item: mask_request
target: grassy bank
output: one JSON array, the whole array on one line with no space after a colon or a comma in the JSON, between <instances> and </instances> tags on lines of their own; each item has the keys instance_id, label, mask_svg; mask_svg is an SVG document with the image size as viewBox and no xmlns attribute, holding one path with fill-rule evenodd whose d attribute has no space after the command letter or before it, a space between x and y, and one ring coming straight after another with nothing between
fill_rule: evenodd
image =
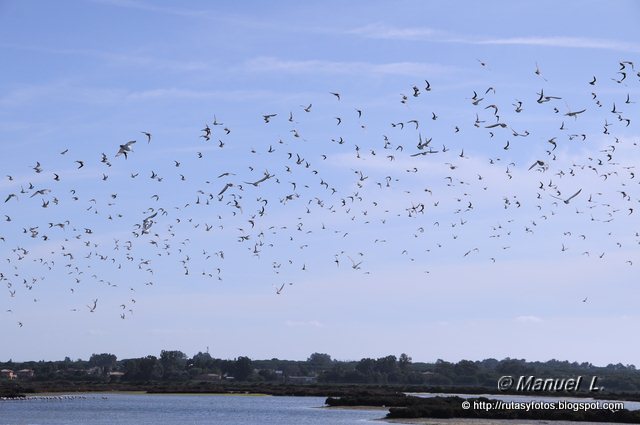
<instances>
[{"instance_id":1,"label":"grassy bank","mask_svg":"<svg viewBox=\"0 0 640 425\"><path fill-rule=\"evenodd\" d=\"M544 409L505 408L495 409L473 408L473 406L480 405L485 406L490 403L495 406L498 401L482 397L467 399L456 397L443 397L423 398L398 394L388 394L380 397L374 396L331 397L326 400L326 404L333 407L344 406L366 406L389 407L388 419L427 418L448 419L452 418L475 419L511 420L573 421L584 422L640 423L640 411L619 410L615 411L603 409L595 410L577 410L566 409L562 410ZM463 408L463 403L469 403L471 408Z\"/></svg>"}]
</instances>

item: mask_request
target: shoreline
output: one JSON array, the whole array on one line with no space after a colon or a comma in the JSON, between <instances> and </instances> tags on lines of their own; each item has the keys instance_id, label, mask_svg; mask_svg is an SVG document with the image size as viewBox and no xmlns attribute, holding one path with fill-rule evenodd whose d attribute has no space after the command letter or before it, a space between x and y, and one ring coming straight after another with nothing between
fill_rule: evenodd
<instances>
[{"instance_id":1,"label":"shoreline","mask_svg":"<svg viewBox=\"0 0 640 425\"><path fill-rule=\"evenodd\" d=\"M186 396L228 396L251 397L271 397L274 395L263 393L239 393L233 392L223 393L213 392L209 393L201 392L190 393L180 392L160 392L136 391L119 390L107 391L99 390L101 391L56 391L38 392L22 394L20 398L56 397L61 396L80 396L121 395L126 395L173 396L177 395Z\"/></svg>"},{"instance_id":2,"label":"shoreline","mask_svg":"<svg viewBox=\"0 0 640 425\"><path fill-rule=\"evenodd\" d=\"M390 419L382 418L381 421L396 424L419 425L575 425L579 424L584 425L619 425L619 423L605 422L590 422L570 421L538 420L496 419L476 419L454 418L449 419L425 418Z\"/></svg>"},{"instance_id":3,"label":"shoreline","mask_svg":"<svg viewBox=\"0 0 640 425\"><path fill-rule=\"evenodd\" d=\"M388 413L389 407L375 406L360 405L354 406L330 406L326 405L324 406L320 406L314 407L319 409L340 410L360 410L383 411L387 411Z\"/></svg>"},{"instance_id":4,"label":"shoreline","mask_svg":"<svg viewBox=\"0 0 640 425\"><path fill-rule=\"evenodd\" d=\"M419 425L579 425L619 425L619 423L609 422L594 422L572 421L557 420L509 419L482 419L460 418L391 418L381 417L373 420L394 424ZM388 411L388 407L372 406L321 406L316 408L326 409L359 410L384 411Z\"/></svg>"},{"instance_id":5,"label":"shoreline","mask_svg":"<svg viewBox=\"0 0 640 425\"><path fill-rule=\"evenodd\" d=\"M223 383L193 382L161 382L141 383L113 382L109 383L87 382L29 381L10 386L0 384L0 389L27 394L36 394L70 392L108 392L198 394L203 393L230 394L259 394L274 395L319 396L323 397L340 396L358 393L386 394L399 393L410 395L428 394L439 395L462 395L476 397L507 396L530 396L555 398L563 396L579 399L586 399L620 401L640 401L640 394L634 393L606 393L602 394L584 393L573 393L569 394L544 392L528 393L522 393L502 392L488 388L454 387L449 388L439 387L380 385L342 384L304 384L300 385L292 384L246 383L227 384Z\"/></svg>"}]
</instances>

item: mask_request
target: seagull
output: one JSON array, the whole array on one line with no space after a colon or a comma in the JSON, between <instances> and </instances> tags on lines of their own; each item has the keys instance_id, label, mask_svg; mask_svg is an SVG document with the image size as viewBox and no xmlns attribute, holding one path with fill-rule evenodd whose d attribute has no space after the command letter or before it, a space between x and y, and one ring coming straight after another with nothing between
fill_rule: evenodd
<instances>
[{"instance_id":1,"label":"seagull","mask_svg":"<svg viewBox=\"0 0 640 425\"><path fill-rule=\"evenodd\" d=\"M94 299L93 302L93 306L88 305L86 306L90 309L88 310L93 313L95 310L97 306L98 299Z\"/></svg>"},{"instance_id":2,"label":"seagull","mask_svg":"<svg viewBox=\"0 0 640 425\"><path fill-rule=\"evenodd\" d=\"M530 171L531 170L536 166L540 166L541 167L545 170L548 168L544 162L545 161L539 160L537 160L530 166L528 170Z\"/></svg>"},{"instance_id":3,"label":"seagull","mask_svg":"<svg viewBox=\"0 0 640 425\"><path fill-rule=\"evenodd\" d=\"M524 104L520 101L516 100L517 103L513 104L512 105L516 108L515 111L517 113L523 112L522 111L522 104Z\"/></svg>"},{"instance_id":4,"label":"seagull","mask_svg":"<svg viewBox=\"0 0 640 425\"><path fill-rule=\"evenodd\" d=\"M137 141L133 140L119 146L119 149L116 155L116 156L123 155L125 156L125 160L126 159L129 152L132 152L131 145L133 145Z\"/></svg>"},{"instance_id":5,"label":"seagull","mask_svg":"<svg viewBox=\"0 0 640 425\"><path fill-rule=\"evenodd\" d=\"M231 187L233 187L233 183L227 183L223 188L218 194L218 196L221 196L225 191Z\"/></svg>"},{"instance_id":6,"label":"seagull","mask_svg":"<svg viewBox=\"0 0 640 425\"><path fill-rule=\"evenodd\" d=\"M362 264L362 261L356 263L349 255L348 257L349 259L352 263L352 267L355 271L356 270L360 269L360 264Z\"/></svg>"},{"instance_id":7,"label":"seagull","mask_svg":"<svg viewBox=\"0 0 640 425\"><path fill-rule=\"evenodd\" d=\"M270 114L266 115L263 115L263 118L265 123L269 123L271 118L272 118L278 115L276 114Z\"/></svg>"},{"instance_id":8,"label":"seagull","mask_svg":"<svg viewBox=\"0 0 640 425\"><path fill-rule=\"evenodd\" d=\"M564 115L567 116L577 118L577 115L582 113L586 111L586 109L582 109L584 110L569 112Z\"/></svg>"},{"instance_id":9,"label":"seagull","mask_svg":"<svg viewBox=\"0 0 640 425\"><path fill-rule=\"evenodd\" d=\"M543 77L541 73L540 69L536 61L536 69L534 73L539 76L545 81L547 81L546 78Z\"/></svg>"},{"instance_id":10,"label":"seagull","mask_svg":"<svg viewBox=\"0 0 640 425\"><path fill-rule=\"evenodd\" d=\"M579 189L579 190L568 198L564 200L563 199L556 196L552 195L551 196L557 199L558 199L562 200L565 204L569 204L570 200L574 198L580 193L582 189Z\"/></svg>"},{"instance_id":11,"label":"seagull","mask_svg":"<svg viewBox=\"0 0 640 425\"><path fill-rule=\"evenodd\" d=\"M244 182L245 184L249 184L254 186L256 187L261 183L275 176L268 173L270 172L266 171L265 170L264 177L254 182ZM225 188L223 191L226 190Z\"/></svg>"},{"instance_id":12,"label":"seagull","mask_svg":"<svg viewBox=\"0 0 640 425\"><path fill-rule=\"evenodd\" d=\"M557 100L561 99L561 97L553 96L545 96L543 90L541 90L541 92L539 94L539 98L537 99L537 103L543 103L551 101L553 99Z\"/></svg>"}]
</instances>

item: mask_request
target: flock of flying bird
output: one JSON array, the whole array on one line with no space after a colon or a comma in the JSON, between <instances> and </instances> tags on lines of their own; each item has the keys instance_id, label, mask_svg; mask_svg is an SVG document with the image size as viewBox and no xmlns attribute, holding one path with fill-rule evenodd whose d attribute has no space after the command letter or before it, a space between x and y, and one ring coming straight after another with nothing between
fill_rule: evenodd
<instances>
[{"instance_id":1,"label":"flock of flying bird","mask_svg":"<svg viewBox=\"0 0 640 425\"><path fill-rule=\"evenodd\" d=\"M395 259L425 266L445 248L456 262L478 255L493 264L515 244L525 244L527 235L557 231L551 223L570 213L574 228L562 231L558 256L575 246L585 246L600 233L625 254L640 244L640 235L629 223L636 210L634 150L638 142L629 137L633 122L633 92L640 82L640 74L631 61L621 61L608 78L593 78L581 84L590 102L572 110L565 93L553 91L537 64L530 78L537 78L542 89L504 103L498 85L472 89L458 112L449 114L428 101L439 89L428 81L410 86L397 99L402 118L383 125L384 133L371 136L365 108L347 105L339 92L328 92L321 114L332 104L340 107L338 116L313 118L326 121L327 136L304 131L308 120L319 108L310 102L285 112L275 111L253 118L265 126L259 142L246 150L234 137L234 127L215 118L192 136L202 148L180 151L181 157L167 160L168 152L152 152L161 136L142 130L138 139L114 144L111 153L96 153L94 158L73 159L73 147L58 151L68 168L48 169L46 157L33 162L27 175L5 177L0 241L2 253L0 284L6 287L5 313L18 315L12 304L20 296L39 303L36 293L46 283L69 290L72 311L94 313L104 306L97 285L127 289L119 305L107 306L123 319L133 316L138 291L150 287L169 270L185 279L235 281L250 262L274 273L270 281L276 294L286 293L286 287L304 280L307 272L319 276L331 269L369 274L386 267L384 259ZM138 155L171 164L164 172L139 169ZM519 129L527 112L546 123L538 128ZM580 252L582 256L603 260L606 253L600 244ZM479 237L495 241L495 253L480 248ZM609 86L606 99L598 93L601 79ZM220 160L219 152L229 151L227 160ZM230 271L224 263L235 257ZM276 137L265 136L275 126ZM633 257L623 261L632 267Z\"/></svg>"}]
</instances>

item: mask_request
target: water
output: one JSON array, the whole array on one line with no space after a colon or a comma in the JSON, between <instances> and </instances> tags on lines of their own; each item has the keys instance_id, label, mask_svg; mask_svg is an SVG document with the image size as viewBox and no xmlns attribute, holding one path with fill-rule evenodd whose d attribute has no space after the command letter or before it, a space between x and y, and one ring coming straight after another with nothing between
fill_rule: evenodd
<instances>
[{"instance_id":1,"label":"water","mask_svg":"<svg viewBox=\"0 0 640 425\"><path fill-rule=\"evenodd\" d=\"M116 394L86 394L58 399L39 397L23 400L0 401L0 425L224 425L347 425L380 423L377 419L384 417L388 413L384 410L362 410L326 409L316 408L324 405L325 397L282 397L260 396Z\"/></svg>"},{"instance_id":2,"label":"water","mask_svg":"<svg viewBox=\"0 0 640 425\"><path fill-rule=\"evenodd\" d=\"M291 397L212 395L157 395L116 393L100 394L90 393L70 396L37 396L22 400L10 400L0 401L0 425L257 425L331 425L382 424L375 419L384 418L387 410L375 410L323 409L325 397ZM509 401L530 401L534 400L555 401L587 401L591 399L554 398L510 395L485 395L486 397ZM462 394L420 394L415 395L424 397L457 395L465 398L478 396ZM640 403L625 401L625 409L640 410Z\"/></svg>"}]
</instances>

